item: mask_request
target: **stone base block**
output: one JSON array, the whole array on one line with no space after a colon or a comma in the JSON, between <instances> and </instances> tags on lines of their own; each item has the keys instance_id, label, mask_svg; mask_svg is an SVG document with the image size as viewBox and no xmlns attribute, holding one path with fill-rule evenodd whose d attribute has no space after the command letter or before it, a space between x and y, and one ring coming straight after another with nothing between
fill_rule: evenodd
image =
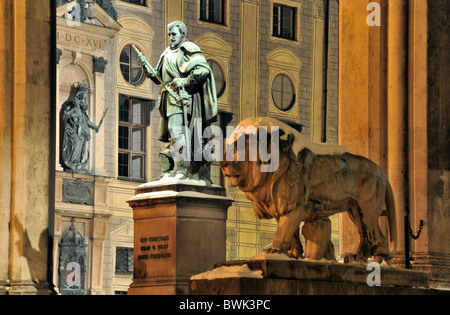
<instances>
[{"instance_id":1,"label":"stone base block","mask_svg":"<svg viewBox=\"0 0 450 315\"><path fill-rule=\"evenodd\" d=\"M215 267L243 265L247 264L251 271L262 271L262 277L258 278L242 276L238 277L190 280L189 285L189 294L194 295L372 295L391 295L442 294L450 292L433 290L429 288L429 275L423 272L394 267L380 266L378 279L380 286L374 285L369 287L368 278L373 279L373 268L368 269L366 265L297 260L273 260L257 259L259 260L232 261L216 264Z\"/></svg>"},{"instance_id":2,"label":"stone base block","mask_svg":"<svg viewBox=\"0 0 450 315\"><path fill-rule=\"evenodd\" d=\"M0 286L0 295L55 295L57 294L54 289L53 285L49 285L47 282L41 283L37 283L30 281L21 281L17 282L11 282L5 286Z\"/></svg>"},{"instance_id":3,"label":"stone base block","mask_svg":"<svg viewBox=\"0 0 450 315\"><path fill-rule=\"evenodd\" d=\"M128 291L129 295L180 295L188 293L188 281L192 275L207 271L215 262L225 260L226 246L226 226L227 210L233 201L225 196L225 190L219 186L208 187L195 181L178 181L161 181L145 184L136 189L136 196L128 201L133 210L134 226L134 272L133 281Z\"/></svg>"}]
</instances>

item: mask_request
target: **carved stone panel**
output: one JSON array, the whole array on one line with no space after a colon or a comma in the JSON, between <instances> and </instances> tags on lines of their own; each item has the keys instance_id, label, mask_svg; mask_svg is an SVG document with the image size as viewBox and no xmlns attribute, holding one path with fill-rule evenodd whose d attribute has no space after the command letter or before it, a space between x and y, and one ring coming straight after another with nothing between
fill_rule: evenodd
<instances>
[{"instance_id":1,"label":"carved stone panel","mask_svg":"<svg viewBox=\"0 0 450 315\"><path fill-rule=\"evenodd\" d=\"M93 194L93 182L84 182L80 179L73 180L63 179L62 201L65 203L79 204L88 205L94 205Z\"/></svg>"}]
</instances>

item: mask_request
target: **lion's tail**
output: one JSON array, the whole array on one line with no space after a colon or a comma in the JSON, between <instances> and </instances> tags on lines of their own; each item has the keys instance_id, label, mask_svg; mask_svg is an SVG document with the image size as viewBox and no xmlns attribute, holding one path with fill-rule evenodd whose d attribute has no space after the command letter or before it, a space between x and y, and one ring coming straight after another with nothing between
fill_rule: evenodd
<instances>
[{"instance_id":1,"label":"lion's tail","mask_svg":"<svg viewBox=\"0 0 450 315\"><path fill-rule=\"evenodd\" d=\"M388 259L392 259L395 255L397 251L398 238L397 231L396 209L395 205L395 201L393 193L392 188L388 180L387 180L385 200L386 205L389 224L390 245L389 248L390 253Z\"/></svg>"}]
</instances>

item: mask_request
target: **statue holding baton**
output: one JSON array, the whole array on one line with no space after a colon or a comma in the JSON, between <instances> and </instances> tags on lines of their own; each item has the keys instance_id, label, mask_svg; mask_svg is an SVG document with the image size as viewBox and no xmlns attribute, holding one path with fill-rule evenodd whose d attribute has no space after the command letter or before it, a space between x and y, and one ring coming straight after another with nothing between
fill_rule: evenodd
<instances>
[{"instance_id":1,"label":"statue holding baton","mask_svg":"<svg viewBox=\"0 0 450 315\"><path fill-rule=\"evenodd\" d=\"M210 173L202 171L206 168L209 172L209 163L203 159L200 161L194 160L194 150L199 150L209 139L203 139L203 130L209 126L217 119L217 97L213 73L199 47L186 38L187 30L184 22L174 21L167 26L170 45L161 55L156 68L152 67L140 51L133 44L133 47L137 53L142 67L147 77L151 79L154 83L161 86L158 102L158 108L161 116L159 134L159 140L170 145L168 149L160 153L163 164L163 175L180 179L200 179L211 180L200 175ZM201 123L201 132L193 132L195 124ZM194 147L194 144L202 144L198 147Z\"/></svg>"}]
</instances>

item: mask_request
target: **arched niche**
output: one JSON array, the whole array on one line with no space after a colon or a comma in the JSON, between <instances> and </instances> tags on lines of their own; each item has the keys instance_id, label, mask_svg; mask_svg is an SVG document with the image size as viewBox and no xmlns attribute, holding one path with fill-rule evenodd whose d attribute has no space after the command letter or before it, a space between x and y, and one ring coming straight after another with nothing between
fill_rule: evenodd
<instances>
[{"instance_id":1,"label":"arched niche","mask_svg":"<svg viewBox=\"0 0 450 315\"><path fill-rule=\"evenodd\" d=\"M62 141L60 133L61 129L61 111L63 110L64 104L75 96L78 85L79 82L87 81L88 91L87 89L86 101L89 105L88 114L92 118L95 111L94 96L95 96L94 81L92 73L92 65L88 65L88 61L92 57L79 55L69 52L63 53L63 55L59 64L58 71L57 106L57 114L56 121L57 125L56 132L56 152L60 152L61 142ZM60 163L60 155L56 154L56 170L62 170ZM94 162L91 158L89 167L92 168ZM93 145L91 140L90 146ZM93 151L91 147L89 151Z\"/></svg>"}]
</instances>

